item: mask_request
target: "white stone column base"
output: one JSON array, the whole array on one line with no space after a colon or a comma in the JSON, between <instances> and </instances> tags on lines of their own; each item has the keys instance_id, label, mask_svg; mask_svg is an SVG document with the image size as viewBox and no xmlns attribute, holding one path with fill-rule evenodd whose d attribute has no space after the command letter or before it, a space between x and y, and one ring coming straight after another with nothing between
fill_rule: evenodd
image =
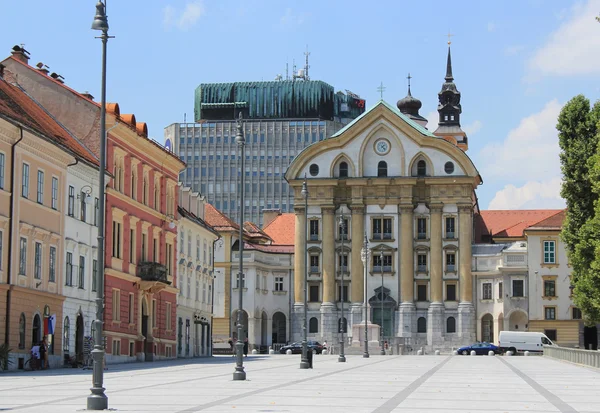
<instances>
[{"instance_id":1,"label":"white stone column base","mask_svg":"<svg viewBox=\"0 0 600 413\"><path fill-rule=\"evenodd\" d=\"M441 302L433 302L429 304L427 320L427 344L430 346L438 346L443 345L444 341L445 323L445 316L444 318L445 308Z\"/></svg>"}]
</instances>

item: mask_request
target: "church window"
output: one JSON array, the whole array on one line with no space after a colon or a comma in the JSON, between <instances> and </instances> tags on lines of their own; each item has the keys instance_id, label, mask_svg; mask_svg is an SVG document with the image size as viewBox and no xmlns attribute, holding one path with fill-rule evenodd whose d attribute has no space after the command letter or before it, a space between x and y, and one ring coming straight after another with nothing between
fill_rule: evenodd
<instances>
[{"instance_id":1,"label":"church window","mask_svg":"<svg viewBox=\"0 0 600 413\"><path fill-rule=\"evenodd\" d=\"M339 177L348 177L348 166L347 162L341 162L339 165Z\"/></svg>"},{"instance_id":2,"label":"church window","mask_svg":"<svg viewBox=\"0 0 600 413\"><path fill-rule=\"evenodd\" d=\"M447 121L448 121L448 115L444 115L444 120Z\"/></svg>"},{"instance_id":3,"label":"church window","mask_svg":"<svg viewBox=\"0 0 600 413\"><path fill-rule=\"evenodd\" d=\"M347 332L347 319L345 318L340 318L338 321L338 332L348 333Z\"/></svg>"},{"instance_id":4,"label":"church window","mask_svg":"<svg viewBox=\"0 0 600 413\"><path fill-rule=\"evenodd\" d=\"M454 317L449 317L447 320L447 333L455 333L456 331L456 321Z\"/></svg>"},{"instance_id":5,"label":"church window","mask_svg":"<svg viewBox=\"0 0 600 413\"><path fill-rule=\"evenodd\" d=\"M308 238L312 241L317 241L319 238L319 221L314 219L310 221L310 238Z\"/></svg>"},{"instance_id":6,"label":"church window","mask_svg":"<svg viewBox=\"0 0 600 413\"><path fill-rule=\"evenodd\" d=\"M419 176L421 177L426 175L427 170L426 166L426 162L423 160L419 160L417 164L417 176Z\"/></svg>"},{"instance_id":7,"label":"church window","mask_svg":"<svg viewBox=\"0 0 600 413\"><path fill-rule=\"evenodd\" d=\"M309 333L318 333L318 320L316 317L312 317L309 322Z\"/></svg>"},{"instance_id":8,"label":"church window","mask_svg":"<svg viewBox=\"0 0 600 413\"><path fill-rule=\"evenodd\" d=\"M384 161L380 161L378 164L378 172L377 176L380 177L387 177L387 163Z\"/></svg>"},{"instance_id":9,"label":"church window","mask_svg":"<svg viewBox=\"0 0 600 413\"><path fill-rule=\"evenodd\" d=\"M309 302L318 302L320 301L319 286L320 285L310 285L309 288Z\"/></svg>"},{"instance_id":10,"label":"church window","mask_svg":"<svg viewBox=\"0 0 600 413\"><path fill-rule=\"evenodd\" d=\"M417 301L427 301L427 285L425 284L421 284L417 285Z\"/></svg>"},{"instance_id":11,"label":"church window","mask_svg":"<svg viewBox=\"0 0 600 413\"><path fill-rule=\"evenodd\" d=\"M451 161L445 163L444 169L447 174L452 174L454 171L454 166L453 162L449 162Z\"/></svg>"},{"instance_id":12,"label":"church window","mask_svg":"<svg viewBox=\"0 0 600 413\"><path fill-rule=\"evenodd\" d=\"M427 331L427 323L425 318L424 317L420 317L417 322L417 332L420 333L426 333Z\"/></svg>"},{"instance_id":13,"label":"church window","mask_svg":"<svg viewBox=\"0 0 600 413\"><path fill-rule=\"evenodd\" d=\"M454 121L454 115L450 115L450 120L453 121Z\"/></svg>"},{"instance_id":14,"label":"church window","mask_svg":"<svg viewBox=\"0 0 600 413\"><path fill-rule=\"evenodd\" d=\"M317 176L319 172L319 166L316 164L311 164L309 168L309 172L311 176Z\"/></svg>"}]
</instances>

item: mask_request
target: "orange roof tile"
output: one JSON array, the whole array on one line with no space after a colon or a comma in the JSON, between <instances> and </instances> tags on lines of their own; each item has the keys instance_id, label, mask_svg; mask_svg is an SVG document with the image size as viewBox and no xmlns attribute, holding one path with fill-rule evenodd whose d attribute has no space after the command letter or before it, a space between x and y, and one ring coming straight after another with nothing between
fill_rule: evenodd
<instances>
[{"instance_id":1,"label":"orange roof tile","mask_svg":"<svg viewBox=\"0 0 600 413\"><path fill-rule=\"evenodd\" d=\"M560 230L564 221L566 217L566 209L560 211L553 215L534 224L531 225L526 229L531 230L541 229L548 230Z\"/></svg>"},{"instance_id":2,"label":"orange roof tile","mask_svg":"<svg viewBox=\"0 0 600 413\"><path fill-rule=\"evenodd\" d=\"M250 237L255 238L265 238L272 241L272 239L255 224L247 220L244 224L244 230Z\"/></svg>"},{"instance_id":3,"label":"orange roof tile","mask_svg":"<svg viewBox=\"0 0 600 413\"><path fill-rule=\"evenodd\" d=\"M556 214L562 210L487 210L481 212L475 216L475 242L484 242L481 238L485 235L490 235L496 238L501 238L522 237L524 230L533 224L539 222Z\"/></svg>"},{"instance_id":4,"label":"orange roof tile","mask_svg":"<svg viewBox=\"0 0 600 413\"><path fill-rule=\"evenodd\" d=\"M295 213L284 213L279 215L262 230L273 240L273 245L294 245L295 241Z\"/></svg>"},{"instance_id":5,"label":"orange roof tile","mask_svg":"<svg viewBox=\"0 0 600 413\"><path fill-rule=\"evenodd\" d=\"M204 220L217 231L234 231L239 230L239 225L234 222L228 217L220 211L210 204L207 203L205 206L205 215Z\"/></svg>"},{"instance_id":6,"label":"orange roof tile","mask_svg":"<svg viewBox=\"0 0 600 413\"><path fill-rule=\"evenodd\" d=\"M23 90L19 87L8 84L3 78L0 78L0 113L6 117L18 122L48 138L70 151L76 156L94 165L99 165L98 159L81 143L74 137L61 125L40 105Z\"/></svg>"}]
</instances>

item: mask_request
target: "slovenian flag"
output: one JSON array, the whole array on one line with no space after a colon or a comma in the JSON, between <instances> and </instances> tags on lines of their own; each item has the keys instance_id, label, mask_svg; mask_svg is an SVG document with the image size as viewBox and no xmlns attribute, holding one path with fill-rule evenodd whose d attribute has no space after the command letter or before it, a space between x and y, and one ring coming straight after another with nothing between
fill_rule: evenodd
<instances>
[{"instance_id":1,"label":"slovenian flag","mask_svg":"<svg viewBox=\"0 0 600 413\"><path fill-rule=\"evenodd\" d=\"M51 335L54 334L56 323L56 314L52 314L48 319L48 327L47 334Z\"/></svg>"}]
</instances>

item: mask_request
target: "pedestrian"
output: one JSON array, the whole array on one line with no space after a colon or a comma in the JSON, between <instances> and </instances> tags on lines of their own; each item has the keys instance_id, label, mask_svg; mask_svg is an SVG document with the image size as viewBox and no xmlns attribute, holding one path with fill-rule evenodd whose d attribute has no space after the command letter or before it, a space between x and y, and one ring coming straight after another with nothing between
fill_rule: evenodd
<instances>
[{"instance_id":1,"label":"pedestrian","mask_svg":"<svg viewBox=\"0 0 600 413\"><path fill-rule=\"evenodd\" d=\"M232 357L235 357L234 346L234 344L232 338L230 337L228 341L229 347L230 345L230 350L232 354Z\"/></svg>"},{"instance_id":2,"label":"pedestrian","mask_svg":"<svg viewBox=\"0 0 600 413\"><path fill-rule=\"evenodd\" d=\"M244 340L244 345L243 349L244 355L246 358L248 354L248 346L249 346L248 342L248 338L246 337Z\"/></svg>"},{"instance_id":3,"label":"pedestrian","mask_svg":"<svg viewBox=\"0 0 600 413\"><path fill-rule=\"evenodd\" d=\"M36 369L40 368L40 345L35 343L34 344L30 350L31 356L30 366L32 370L36 370Z\"/></svg>"},{"instance_id":4,"label":"pedestrian","mask_svg":"<svg viewBox=\"0 0 600 413\"><path fill-rule=\"evenodd\" d=\"M40 348L39 353L40 351L41 369L45 369L49 368L48 361L48 349L47 338L48 337L44 336L42 341L40 344Z\"/></svg>"}]
</instances>

